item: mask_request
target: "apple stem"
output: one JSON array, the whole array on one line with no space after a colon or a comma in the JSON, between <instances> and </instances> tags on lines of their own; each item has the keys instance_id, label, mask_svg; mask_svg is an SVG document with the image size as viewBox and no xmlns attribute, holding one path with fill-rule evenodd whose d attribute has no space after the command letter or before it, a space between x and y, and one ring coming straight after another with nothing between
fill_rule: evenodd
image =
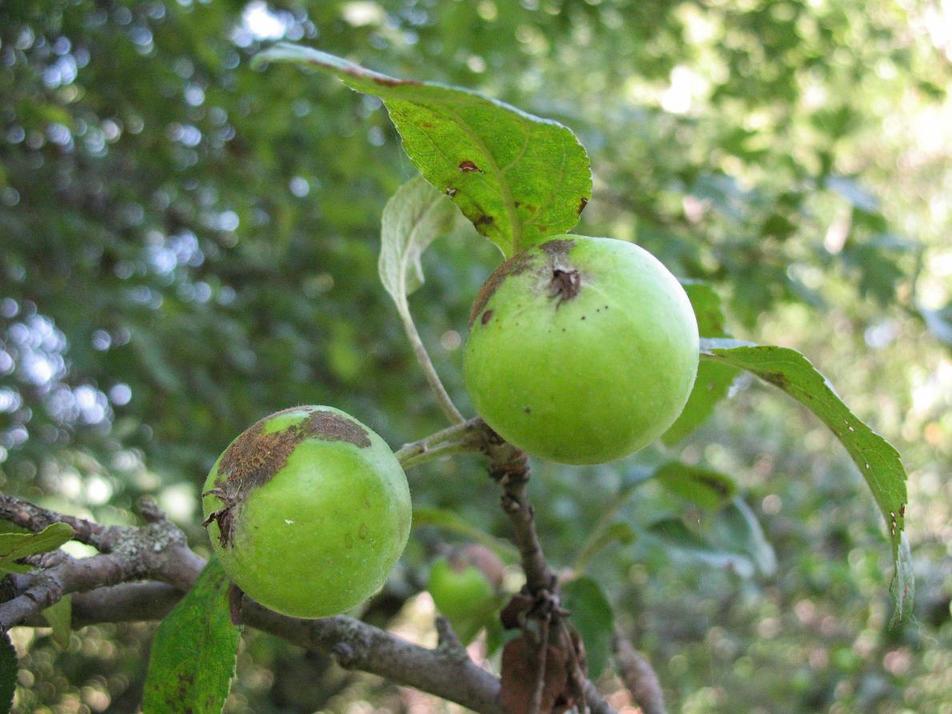
<instances>
[{"instance_id":1,"label":"apple stem","mask_svg":"<svg viewBox=\"0 0 952 714\"><path fill-rule=\"evenodd\" d=\"M429 435L417 441L405 444L394 454L405 470L443 456L459 453L480 451L486 436L488 428L480 418L473 418Z\"/></svg>"}]
</instances>

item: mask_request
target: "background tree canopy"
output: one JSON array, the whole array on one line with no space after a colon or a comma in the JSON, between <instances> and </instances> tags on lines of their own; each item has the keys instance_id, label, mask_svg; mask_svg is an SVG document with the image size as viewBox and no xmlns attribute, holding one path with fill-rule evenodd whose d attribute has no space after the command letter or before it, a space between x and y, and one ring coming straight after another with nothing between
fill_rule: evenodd
<instances>
[{"instance_id":1,"label":"background tree canopy","mask_svg":"<svg viewBox=\"0 0 952 714\"><path fill-rule=\"evenodd\" d=\"M395 188L415 173L380 102L290 65L251 70L250 57L276 39L300 41L394 75L465 85L571 127L592 155L595 191L576 232L634 240L658 256L679 278L710 281L725 301L731 335L798 348L820 366L858 415L896 444L910 473L907 524L919 586L911 623L890 629L890 561L875 503L835 438L808 413L743 377L698 432L627 461L579 470L538 463L531 492L551 562L569 567L599 518L628 535L583 559L658 670L674 711L947 712L952 688L952 508L947 473L952 457L952 100L952 15L947 4L848 0L767 2L587 0L345 2L11 1L0 9L0 487L44 505L110 523L131 522L130 506L150 493L207 553L197 493L213 461L234 436L266 413L295 404L330 404L352 413L397 447L442 425L377 272L380 212ZM89 626L60 649L43 630L14 630L21 666L16 705L23 711L134 711L140 698L152 624ZM271 637L246 636L228 712L427 710L429 699L368 677L348 675ZM454 234L424 255L425 285L410 299L420 330L453 397L470 411L460 375L461 347L472 296L501 256L488 241ZM672 458L729 475L776 553L777 568L737 568L738 545L705 508L652 481L620 503L646 469ZM410 480L415 505L435 520L449 511L487 533L505 533L506 522L476 460L429 464ZM429 634L426 597L416 597L435 548L456 536L421 519L392 586L369 615ZM667 534L646 528L663 515L701 527L705 548L665 548Z\"/></svg>"}]
</instances>

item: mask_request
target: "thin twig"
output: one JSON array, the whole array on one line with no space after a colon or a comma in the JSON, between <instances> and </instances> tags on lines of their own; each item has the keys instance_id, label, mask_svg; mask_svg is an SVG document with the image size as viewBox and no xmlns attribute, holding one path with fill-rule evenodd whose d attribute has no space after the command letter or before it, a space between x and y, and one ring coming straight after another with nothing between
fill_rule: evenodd
<instances>
[{"instance_id":1,"label":"thin twig","mask_svg":"<svg viewBox=\"0 0 952 714\"><path fill-rule=\"evenodd\" d=\"M403 464L408 460L426 454L437 446L449 443L473 442L477 446L481 445L483 436L486 429L484 422L478 418L473 418L438 431L419 440L405 444L395 452L396 458Z\"/></svg>"},{"instance_id":2,"label":"thin twig","mask_svg":"<svg viewBox=\"0 0 952 714\"><path fill-rule=\"evenodd\" d=\"M470 453L479 450L472 445L465 443L448 443L439 445L428 451L422 454L402 460L401 464L405 471L415 468L431 461L464 453Z\"/></svg>"},{"instance_id":3,"label":"thin twig","mask_svg":"<svg viewBox=\"0 0 952 714\"><path fill-rule=\"evenodd\" d=\"M663 694L658 677L648 660L640 653L634 647L620 630L616 628L613 641L615 659L619 673L622 679L635 701L645 714L666 714Z\"/></svg>"},{"instance_id":4,"label":"thin twig","mask_svg":"<svg viewBox=\"0 0 952 714\"><path fill-rule=\"evenodd\" d=\"M546 561L534 522L534 510L528 500L527 489L529 478L529 468L526 454L504 442L489 445L490 463L490 475L502 487L501 506L513 525L515 542L519 550L530 595L537 595L545 591L551 593L557 592L557 578Z\"/></svg>"},{"instance_id":5,"label":"thin twig","mask_svg":"<svg viewBox=\"0 0 952 714\"><path fill-rule=\"evenodd\" d=\"M585 679L583 686L585 702L588 707L590 714L617 714L616 710L604 700L597 688L590 680Z\"/></svg>"},{"instance_id":6,"label":"thin twig","mask_svg":"<svg viewBox=\"0 0 952 714\"><path fill-rule=\"evenodd\" d=\"M538 606L531 609L546 623L546 627L557 627L564 636L558 637L558 646L563 649L572 649L573 645L562 620L567 614L559 605L559 587L557 577L547 562L535 527L534 512L527 495L530 471L527 455L487 428L483 450L490 460L490 475L502 488L501 506L508 516L513 526L515 542L519 551L522 565L526 578L526 589L529 595L536 599ZM593 684L582 673L582 693L589 709L598 714L615 714L615 710L605 702ZM573 651L567 653L566 662L572 662L576 669L580 668ZM547 657L547 646L544 645L538 656L544 667ZM536 688L532 701L540 694Z\"/></svg>"},{"instance_id":7,"label":"thin twig","mask_svg":"<svg viewBox=\"0 0 952 714\"><path fill-rule=\"evenodd\" d=\"M541 633L540 642L537 657L537 666L535 687L530 706L530 714L539 714L546 683L547 654L549 642L549 633L551 614L548 614L540 620Z\"/></svg>"}]
</instances>

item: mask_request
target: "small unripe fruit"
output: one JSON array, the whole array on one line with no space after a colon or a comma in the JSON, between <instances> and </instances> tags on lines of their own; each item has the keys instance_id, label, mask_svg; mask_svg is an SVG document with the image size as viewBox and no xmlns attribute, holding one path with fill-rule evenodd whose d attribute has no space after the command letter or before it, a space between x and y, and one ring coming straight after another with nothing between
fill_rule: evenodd
<instances>
[{"instance_id":1,"label":"small unripe fruit","mask_svg":"<svg viewBox=\"0 0 952 714\"><path fill-rule=\"evenodd\" d=\"M364 601L382 586L408 540L411 520L410 496L405 474L390 448L377 434L342 411L327 406L302 406L278 412L261 420L235 439L217 460L205 483L203 507L213 548L228 575L238 587L262 605L284 614L308 619L340 613Z\"/></svg>"},{"instance_id":2,"label":"small unripe fruit","mask_svg":"<svg viewBox=\"0 0 952 714\"><path fill-rule=\"evenodd\" d=\"M501 586L505 567L497 556L485 547L473 544L457 550L447 557L436 560L431 569L428 588L437 610L449 620L461 642L466 644L473 639L480 629L490 621L499 605L498 592Z\"/></svg>"},{"instance_id":3,"label":"small unripe fruit","mask_svg":"<svg viewBox=\"0 0 952 714\"><path fill-rule=\"evenodd\" d=\"M698 329L690 301L675 277L653 256L635 244L613 239L565 235L523 252L506 261L490 276L474 303L464 358L464 380L477 412L502 438L534 455L562 463L581 464L602 463L623 457L647 445L667 430L683 410L696 376L699 357Z\"/></svg>"}]
</instances>

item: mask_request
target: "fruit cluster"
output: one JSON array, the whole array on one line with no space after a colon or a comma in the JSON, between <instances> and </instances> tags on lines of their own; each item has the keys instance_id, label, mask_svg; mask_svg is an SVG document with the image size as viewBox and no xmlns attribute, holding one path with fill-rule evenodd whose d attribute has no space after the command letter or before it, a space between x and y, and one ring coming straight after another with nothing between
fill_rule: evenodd
<instances>
[{"instance_id":1,"label":"fruit cluster","mask_svg":"<svg viewBox=\"0 0 952 714\"><path fill-rule=\"evenodd\" d=\"M677 280L648 252L622 240L565 235L524 251L503 263L488 279L474 302L464 360L464 379L477 413L505 440L535 456L568 464L601 463L621 458L649 444L669 428L682 411L694 384L698 363L698 330L691 304ZM410 494L402 467L381 437L345 412L326 406L302 406L278 412L256 423L228 446L209 473L203 496L205 521L215 552L234 583L261 604L287 615L314 618L342 612L362 602L381 587L407 543L411 518ZM468 634L483 618L481 608L494 606L499 583L485 577L485 569L458 554L454 559L436 562L431 573L431 590L438 607Z\"/></svg>"}]
</instances>

